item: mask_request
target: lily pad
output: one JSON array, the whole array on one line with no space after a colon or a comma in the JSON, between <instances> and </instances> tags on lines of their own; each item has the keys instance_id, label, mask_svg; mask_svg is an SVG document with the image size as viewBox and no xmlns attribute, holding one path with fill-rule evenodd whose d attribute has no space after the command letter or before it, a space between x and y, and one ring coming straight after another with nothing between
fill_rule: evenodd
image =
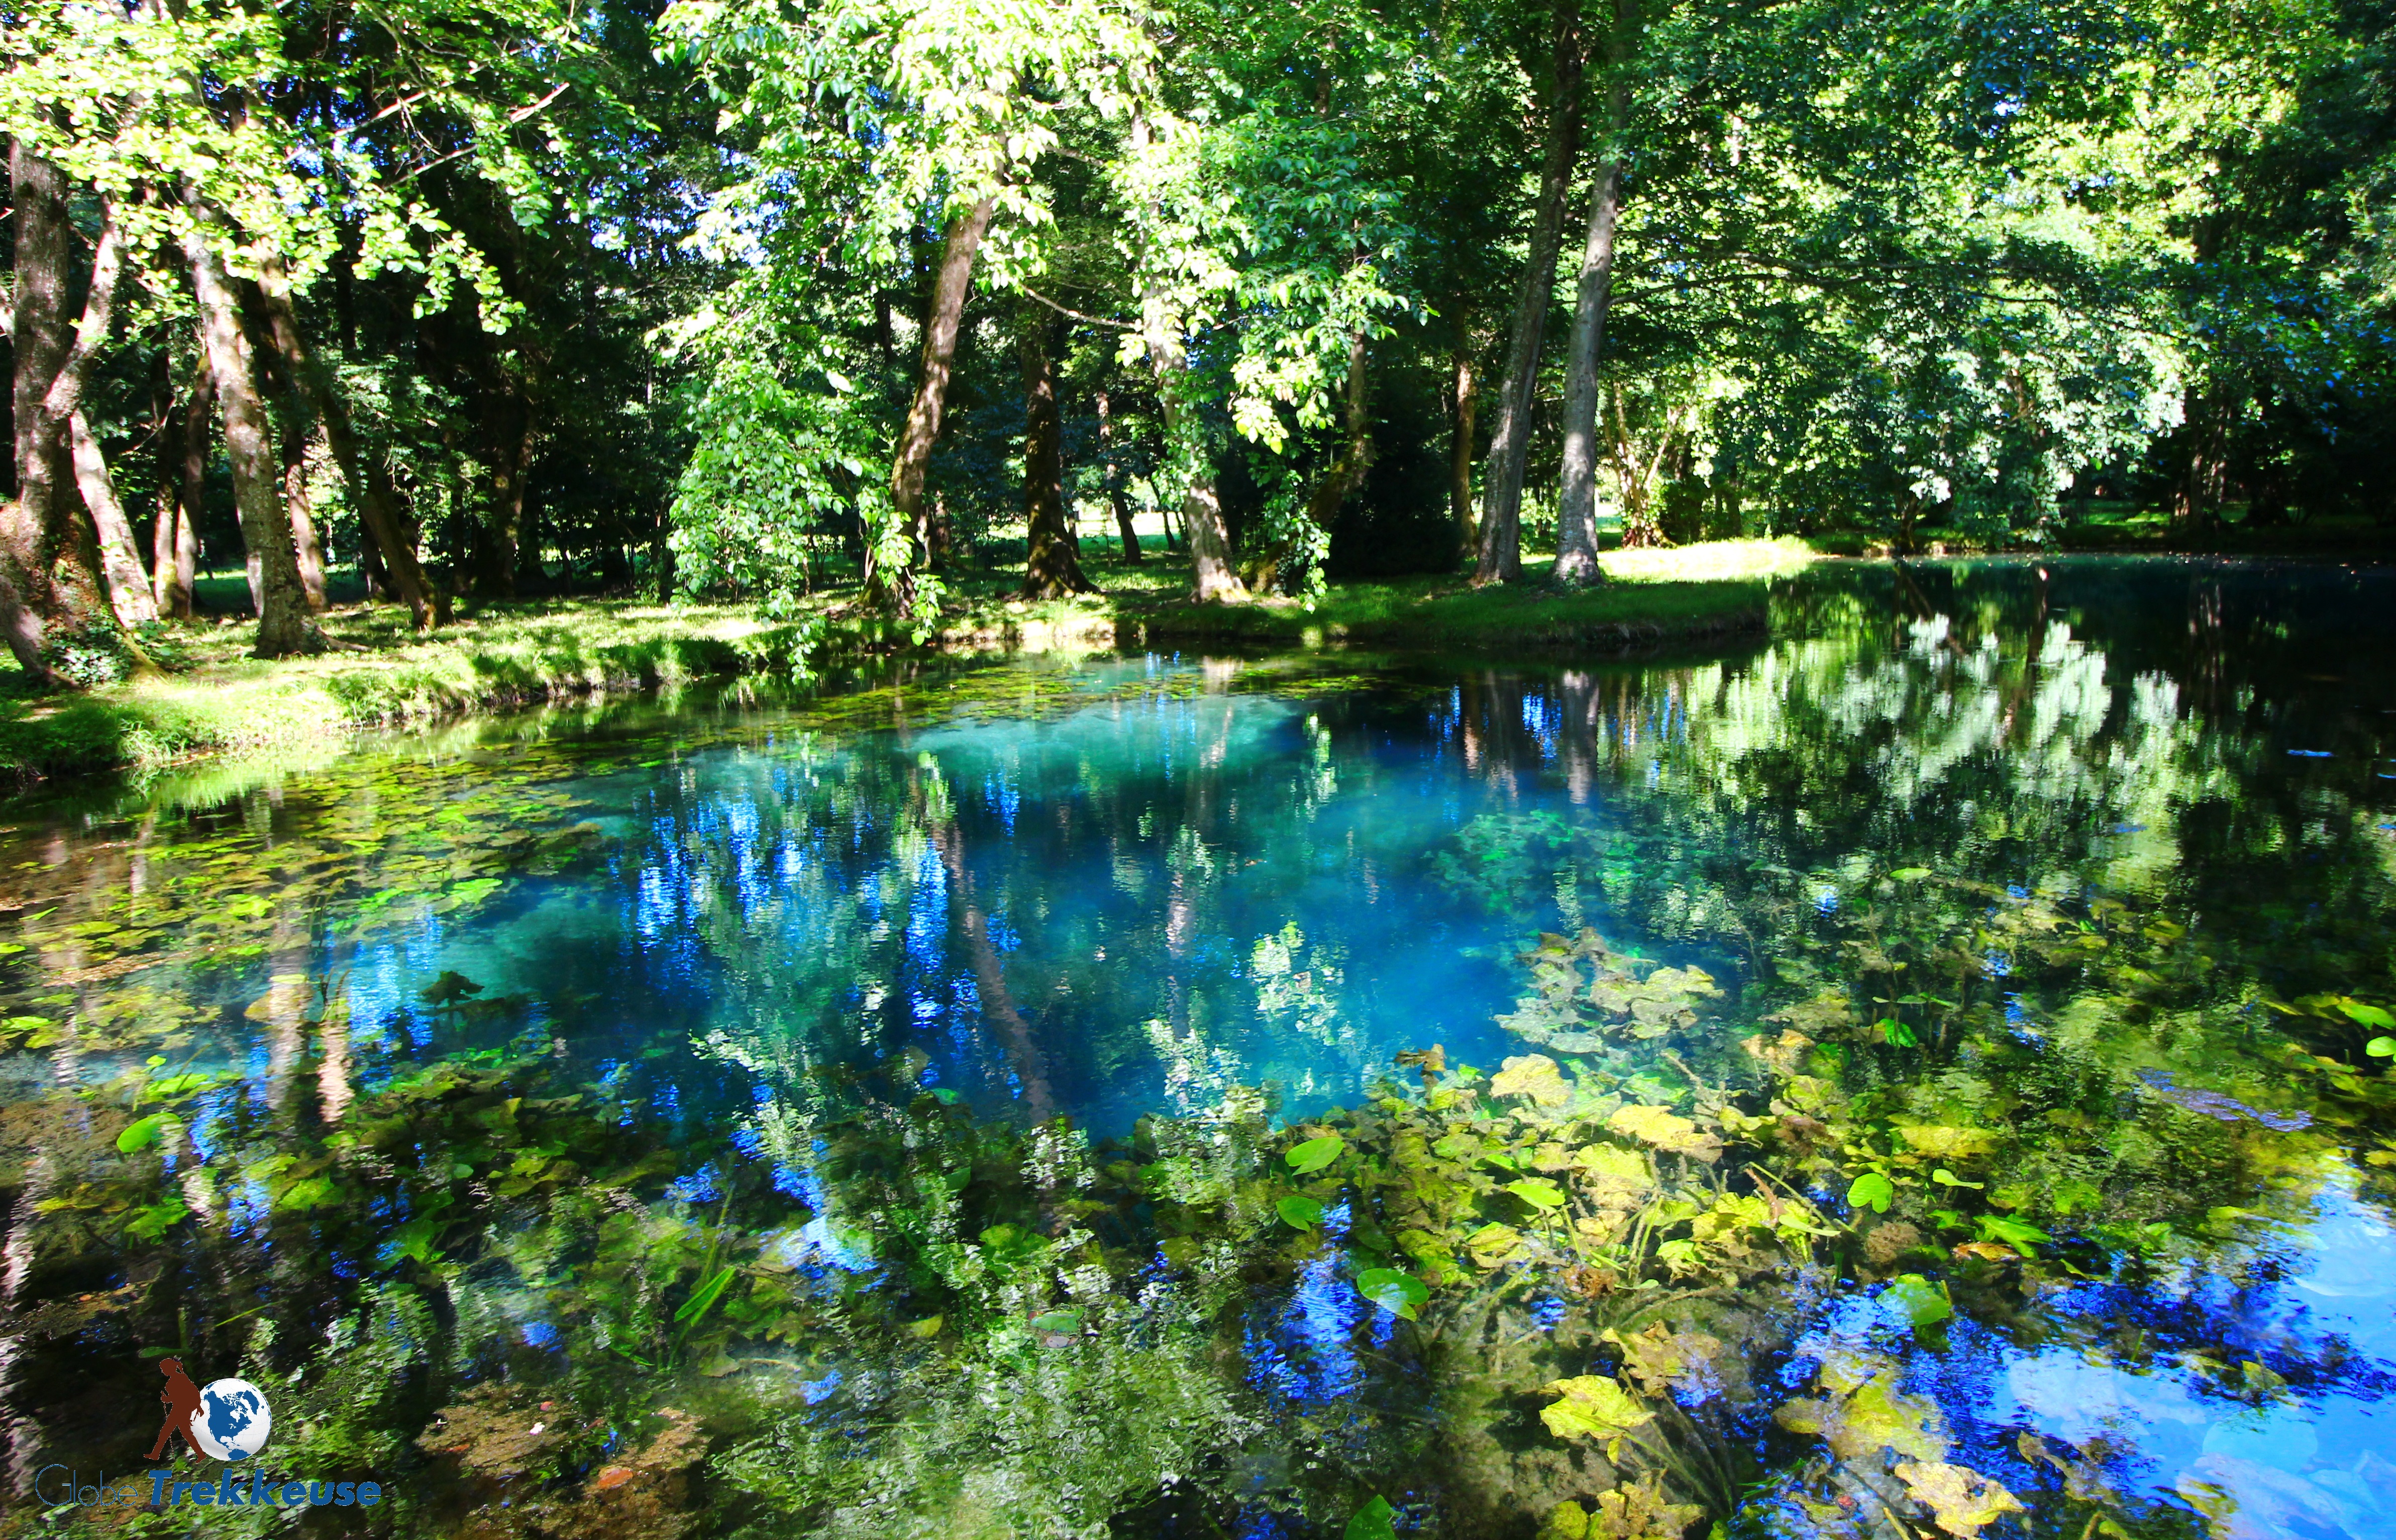
<instances>
[{"instance_id":1,"label":"lily pad","mask_svg":"<svg viewBox=\"0 0 2396 1540\"><path fill-rule=\"evenodd\" d=\"M1394 1510L1384 1497L1376 1494L1352 1516L1343 1530L1343 1540L1394 1540Z\"/></svg>"},{"instance_id":2,"label":"lily pad","mask_svg":"<svg viewBox=\"0 0 2396 1540\"><path fill-rule=\"evenodd\" d=\"M1881 1296L1883 1305L1913 1330L1919 1331L1950 1319L1953 1313L1951 1302L1944 1286L1917 1274L1903 1274L1892 1281Z\"/></svg>"},{"instance_id":3,"label":"lily pad","mask_svg":"<svg viewBox=\"0 0 2396 1540\"><path fill-rule=\"evenodd\" d=\"M130 1154L145 1148L158 1141L178 1122L172 1114L158 1113L141 1119L130 1124L118 1135L114 1144L120 1152Z\"/></svg>"},{"instance_id":4,"label":"lily pad","mask_svg":"<svg viewBox=\"0 0 2396 1540\"><path fill-rule=\"evenodd\" d=\"M1338 1134L1328 1134L1305 1141L1292 1148L1284 1158L1294 1174L1305 1175L1325 1168L1344 1152L1345 1141Z\"/></svg>"},{"instance_id":5,"label":"lily pad","mask_svg":"<svg viewBox=\"0 0 2396 1540\"><path fill-rule=\"evenodd\" d=\"M1317 1200L1302 1195L1293 1195L1280 1198L1275 1204L1276 1212L1284 1223L1302 1231L1312 1231L1323 1222L1324 1207Z\"/></svg>"},{"instance_id":6,"label":"lily pad","mask_svg":"<svg viewBox=\"0 0 2396 1540\"><path fill-rule=\"evenodd\" d=\"M1686 1154L1710 1162L1720 1156L1723 1146L1712 1134L1701 1132L1694 1122L1657 1106L1634 1103L1617 1109L1606 1122L1611 1130L1665 1151Z\"/></svg>"},{"instance_id":7,"label":"lily pad","mask_svg":"<svg viewBox=\"0 0 2396 1540\"><path fill-rule=\"evenodd\" d=\"M1562 1079L1558 1063L1540 1054L1505 1058L1500 1072L1491 1081L1490 1093L1496 1096L1523 1095L1539 1107L1561 1107L1570 1100L1570 1089Z\"/></svg>"},{"instance_id":8,"label":"lily pad","mask_svg":"<svg viewBox=\"0 0 2396 1540\"><path fill-rule=\"evenodd\" d=\"M1381 1309L1409 1321L1418 1319L1418 1310L1429 1298L1429 1287L1412 1273L1391 1268L1368 1268L1360 1272L1354 1281L1358 1292Z\"/></svg>"},{"instance_id":9,"label":"lily pad","mask_svg":"<svg viewBox=\"0 0 2396 1540\"><path fill-rule=\"evenodd\" d=\"M1580 1438L1613 1442L1631 1430L1653 1420L1653 1414L1610 1376L1584 1375L1550 1382L1544 1392L1559 1399L1540 1411L1541 1421L1555 1437L1567 1440Z\"/></svg>"},{"instance_id":10,"label":"lily pad","mask_svg":"<svg viewBox=\"0 0 2396 1540\"><path fill-rule=\"evenodd\" d=\"M1912 1497L1930 1507L1939 1528L1961 1540L1974 1540L1980 1529L2004 1515L2024 1513L2023 1505L2004 1486L1969 1468L1942 1462L1925 1464L1906 1462L1897 1465L1896 1473Z\"/></svg>"},{"instance_id":11,"label":"lily pad","mask_svg":"<svg viewBox=\"0 0 2396 1540\"><path fill-rule=\"evenodd\" d=\"M1896 1196L1895 1186L1885 1175L1869 1171L1851 1183L1846 1201L1852 1208L1860 1209L1868 1207L1878 1213L1885 1213Z\"/></svg>"}]
</instances>

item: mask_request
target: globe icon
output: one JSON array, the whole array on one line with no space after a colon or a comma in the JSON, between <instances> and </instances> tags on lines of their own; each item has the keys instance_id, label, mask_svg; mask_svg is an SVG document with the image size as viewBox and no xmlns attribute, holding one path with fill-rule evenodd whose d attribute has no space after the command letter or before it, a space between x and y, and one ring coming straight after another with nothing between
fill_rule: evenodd
<instances>
[{"instance_id":1,"label":"globe icon","mask_svg":"<svg viewBox=\"0 0 2396 1540\"><path fill-rule=\"evenodd\" d=\"M190 1418L189 1434L204 1454L217 1460L234 1461L254 1455L264 1445L271 1430L272 1417L266 1399L255 1386L235 1377L214 1380L201 1390L201 1408Z\"/></svg>"}]
</instances>

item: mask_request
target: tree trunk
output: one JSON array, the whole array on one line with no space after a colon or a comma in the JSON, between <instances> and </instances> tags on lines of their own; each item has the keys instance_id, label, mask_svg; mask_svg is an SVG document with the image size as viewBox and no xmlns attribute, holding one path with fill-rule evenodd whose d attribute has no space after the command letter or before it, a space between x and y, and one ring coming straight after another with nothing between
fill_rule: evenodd
<instances>
[{"instance_id":1,"label":"tree trunk","mask_svg":"<svg viewBox=\"0 0 2396 1540\"><path fill-rule=\"evenodd\" d=\"M1614 456L1622 490L1622 548L1628 550L1654 548L1663 545L1662 532L1651 507L1649 490L1654 475L1676 431L1671 417L1659 407L1658 446L1643 466L1628 420L1620 385L1613 386L1611 395L1615 421Z\"/></svg>"},{"instance_id":2,"label":"tree trunk","mask_svg":"<svg viewBox=\"0 0 2396 1540\"><path fill-rule=\"evenodd\" d=\"M2184 395L2185 439L2188 445L2188 458L2176 483L2170 511L2173 526L2182 531L2207 529L2216 524L2228 487L2228 425L2231 408L2222 397L2207 390L2190 389Z\"/></svg>"},{"instance_id":3,"label":"tree trunk","mask_svg":"<svg viewBox=\"0 0 2396 1540\"><path fill-rule=\"evenodd\" d=\"M79 407L70 414L72 454L79 492L92 517L110 602L120 625L129 628L159 617L128 520L116 495L102 447L91 431L86 415Z\"/></svg>"},{"instance_id":4,"label":"tree trunk","mask_svg":"<svg viewBox=\"0 0 2396 1540\"><path fill-rule=\"evenodd\" d=\"M1478 400L1475 376L1470 355L1460 351L1455 360L1456 419L1451 451L1450 472L1451 507L1459 533L1459 551L1469 556L1477 550L1477 524L1472 496L1472 468Z\"/></svg>"},{"instance_id":5,"label":"tree trunk","mask_svg":"<svg viewBox=\"0 0 2396 1540\"><path fill-rule=\"evenodd\" d=\"M190 618L196 611L195 585L200 549L196 526L205 508L206 473L209 462L214 419L212 385L204 347L195 346L194 374L185 404L180 436L182 458L179 508L174 537L172 585L164 602L179 618Z\"/></svg>"},{"instance_id":6,"label":"tree trunk","mask_svg":"<svg viewBox=\"0 0 2396 1540\"><path fill-rule=\"evenodd\" d=\"M1308 517L1326 537L1341 507L1360 487L1374 458L1367 408L1366 337L1361 328L1352 331L1343 402L1343 441L1338 457L1309 494ZM1269 587L1289 553L1276 553L1261 587Z\"/></svg>"},{"instance_id":7,"label":"tree trunk","mask_svg":"<svg viewBox=\"0 0 2396 1540\"><path fill-rule=\"evenodd\" d=\"M0 631L26 675L41 684L56 682L44 657L47 629L75 630L113 623L101 593L95 553L73 494L70 420L91 354L104 338L114 285L117 246L113 224L104 231L87 311L88 339L70 346L66 302L71 233L65 178L60 168L11 138L9 155L15 224L13 313L11 319L13 454L19 495L0 514Z\"/></svg>"},{"instance_id":8,"label":"tree trunk","mask_svg":"<svg viewBox=\"0 0 2396 1540\"><path fill-rule=\"evenodd\" d=\"M11 331L13 446L18 495L0 525L0 564L10 587L31 612L7 625L9 645L27 673L47 678L42 657L44 624L56 608L47 573L46 548L52 504L68 476L65 424L54 437L44 431L42 404L59 375L68 351L66 314L70 232L65 179L56 165L28 152L21 140L12 138L9 152L14 222L14 301Z\"/></svg>"},{"instance_id":9,"label":"tree trunk","mask_svg":"<svg viewBox=\"0 0 2396 1540\"><path fill-rule=\"evenodd\" d=\"M1199 422L1182 397L1188 386L1188 363L1183 333L1184 318L1161 282L1152 277L1143 284L1139 335L1157 382L1166 458L1182 485L1182 538L1192 559L1194 598L1200 602L1233 602L1246 597L1246 591L1231 566L1229 537L1216 488L1213 468ZM1129 128L1135 152L1145 152L1151 139L1147 119L1135 113ZM1166 543L1172 549L1170 514L1166 514Z\"/></svg>"},{"instance_id":10,"label":"tree trunk","mask_svg":"<svg viewBox=\"0 0 2396 1540\"><path fill-rule=\"evenodd\" d=\"M493 414L491 504L486 529L483 567L476 587L485 595L514 597L524 534L524 510L533 440L533 418L520 382L510 376L501 392L502 409Z\"/></svg>"},{"instance_id":11,"label":"tree trunk","mask_svg":"<svg viewBox=\"0 0 2396 1540\"><path fill-rule=\"evenodd\" d=\"M295 556L308 609L313 614L322 614L327 608L324 554L307 483L307 458L310 424L304 417L295 419L282 437L283 482L286 509L294 533Z\"/></svg>"},{"instance_id":12,"label":"tree trunk","mask_svg":"<svg viewBox=\"0 0 2396 1540\"><path fill-rule=\"evenodd\" d=\"M425 631L448 619L446 600L434 595L419 560L414 540L406 533L380 460L362 451L347 403L331 374L300 330L286 277L278 259L270 257L261 263L260 285L275 343L312 412L323 425L328 445L350 496L356 501L366 534L378 549L400 600L408 605L415 630ZM190 508L196 517L196 498Z\"/></svg>"},{"instance_id":13,"label":"tree trunk","mask_svg":"<svg viewBox=\"0 0 2396 1540\"><path fill-rule=\"evenodd\" d=\"M1127 564L1141 564L1143 558L1114 442L1110 392L1102 389L1095 393L1102 469L1107 496L1117 524L1123 557Z\"/></svg>"},{"instance_id":14,"label":"tree trunk","mask_svg":"<svg viewBox=\"0 0 2396 1540\"><path fill-rule=\"evenodd\" d=\"M241 322L237 297L208 235L223 227L193 203L195 221L182 242L193 275L205 353L221 416L243 537L259 570L257 657L272 658L323 651L327 644L309 612L296 558L270 423L256 386L254 363Z\"/></svg>"},{"instance_id":15,"label":"tree trunk","mask_svg":"<svg viewBox=\"0 0 2396 1540\"><path fill-rule=\"evenodd\" d=\"M962 314L969 293L975 259L994 211L994 200L985 197L949 225L924 329L924 345L918 384L894 459L889 491L896 530L867 530L865 573L866 589L884 608L896 612L912 610L913 602L912 573L922 554L912 550L914 527L923 506L929 459L943 413Z\"/></svg>"},{"instance_id":16,"label":"tree trunk","mask_svg":"<svg viewBox=\"0 0 2396 1540\"><path fill-rule=\"evenodd\" d=\"M659 513L651 538L651 567L656 601L661 604L672 602L676 586L676 558L670 543L671 521L665 514Z\"/></svg>"},{"instance_id":17,"label":"tree trunk","mask_svg":"<svg viewBox=\"0 0 2396 1540\"><path fill-rule=\"evenodd\" d=\"M1485 468L1475 586L1520 579L1520 511L1544 325L1554 285L1555 269L1580 136L1581 42L1576 0L1558 0L1554 29L1553 71L1548 144L1527 257L1511 328L1496 422Z\"/></svg>"},{"instance_id":18,"label":"tree trunk","mask_svg":"<svg viewBox=\"0 0 2396 1540\"><path fill-rule=\"evenodd\" d=\"M153 604L159 616L181 620L191 617L193 572L185 552L193 544L190 511L197 506L199 483L205 469L206 418L204 369L196 375L190 404L179 404L173 388L171 353L162 347L153 375L153 396L156 403L158 440L151 577Z\"/></svg>"},{"instance_id":19,"label":"tree trunk","mask_svg":"<svg viewBox=\"0 0 2396 1540\"><path fill-rule=\"evenodd\" d=\"M1204 603L1238 601L1247 592L1231 565L1230 543L1214 482L1213 470L1191 410L1180 397L1187 385L1188 367L1179 318L1160 287L1151 285L1142 298L1142 337L1156 377L1168 451L1186 481L1182 500L1182 536L1192 559L1195 600Z\"/></svg>"},{"instance_id":20,"label":"tree trunk","mask_svg":"<svg viewBox=\"0 0 2396 1540\"><path fill-rule=\"evenodd\" d=\"M389 602L395 597L396 590L382 558L379 545L370 536L361 539L359 552L359 570L366 599L370 602Z\"/></svg>"},{"instance_id":21,"label":"tree trunk","mask_svg":"<svg viewBox=\"0 0 2396 1540\"><path fill-rule=\"evenodd\" d=\"M1068 528L1061 489L1061 421L1056 392L1056 353L1063 330L1062 320L1043 310L1026 320L1020 346L1026 397L1024 508L1028 537L1027 572L1021 597L1035 601L1097 591L1082 570Z\"/></svg>"},{"instance_id":22,"label":"tree trunk","mask_svg":"<svg viewBox=\"0 0 2396 1540\"><path fill-rule=\"evenodd\" d=\"M944 493L935 493L925 526L925 551L936 570L947 564L953 557L955 542L953 523L947 509Z\"/></svg>"},{"instance_id":23,"label":"tree trunk","mask_svg":"<svg viewBox=\"0 0 2396 1540\"><path fill-rule=\"evenodd\" d=\"M1605 580L1598 560L1596 523L1597 418L1600 406L1598 371L1602 356L1621 190L1621 156L1618 145L1611 148L1596 177L1577 288L1574 322L1569 342L1564 403L1563 458L1554 580L1563 586L1582 587ZM1617 139L1626 105L1624 88L1617 83L1610 93Z\"/></svg>"}]
</instances>

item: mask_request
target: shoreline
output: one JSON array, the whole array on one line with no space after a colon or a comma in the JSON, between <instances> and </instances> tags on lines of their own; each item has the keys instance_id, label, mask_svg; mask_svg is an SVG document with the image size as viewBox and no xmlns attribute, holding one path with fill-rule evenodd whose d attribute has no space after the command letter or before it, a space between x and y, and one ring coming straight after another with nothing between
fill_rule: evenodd
<instances>
[{"instance_id":1,"label":"shoreline","mask_svg":"<svg viewBox=\"0 0 2396 1540\"><path fill-rule=\"evenodd\" d=\"M849 611L838 594L792 620L765 620L739 604L661 604L619 599L537 600L477 606L428 640L406 632L405 613L391 605L339 607L321 618L336 649L310 658L265 662L242 656L251 631L246 620L174 633L193 657L184 670L102 684L79 694L0 696L0 802L110 776L288 751L372 731L427 727L470 716L751 678L806 680L861 657L912 653L929 657L1214 645L1290 651L1364 645L1454 651L1579 652L1610 659L1676 645L1768 636L1767 580L1810 564L1787 542L1740 541L1660 552L1610 553L1608 584L1567 594L1535 581L1476 591L1454 578L1343 582L1311 604L1280 598L1202 606L1142 583L1180 582L1178 571L1154 560L1137 568L1088 561L1110 591L1045 603L1011 598L996 574L967 578L941 628L919 645L882 619Z\"/></svg>"}]
</instances>

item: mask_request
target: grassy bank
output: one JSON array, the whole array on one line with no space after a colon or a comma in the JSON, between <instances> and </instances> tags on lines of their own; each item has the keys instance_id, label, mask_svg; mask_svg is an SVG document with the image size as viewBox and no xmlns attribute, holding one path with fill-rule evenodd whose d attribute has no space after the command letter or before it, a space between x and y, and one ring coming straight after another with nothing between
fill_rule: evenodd
<instances>
[{"instance_id":1,"label":"grassy bank","mask_svg":"<svg viewBox=\"0 0 2396 1540\"><path fill-rule=\"evenodd\" d=\"M405 612L390 607L337 609L323 618L335 649L320 657L270 663L246 657L253 631L248 621L198 626L175 636L169 671L72 693L34 694L13 669L0 675L0 780L17 783L110 769L148 767L207 753L268 750L364 727L518 705L563 696L646 688L748 673L787 672L802 663L819 627L766 624L740 607L585 600L495 606L419 641L407 630Z\"/></svg>"},{"instance_id":2,"label":"grassy bank","mask_svg":"<svg viewBox=\"0 0 2396 1540\"><path fill-rule=\"evenodd\" d=\"M833 591L796 623L765 623L743 606L597 600L534 601L471 609L431 639L415 638L396 608L343 606L324 617L333 652L273 664L247 657L252 626L231 620L176 631L163 657L170 671L67 694L35 694L13 670L0 674L0 782L21 784L72 775L162 764L210 753L270 750L363 728L600 692L651 688L740 675L796 673L826 655L878 644L883 629L856 611L850 595ZM1549 590L1536 563L1523 586L1475 591L1453 577L1339 584L1313 604L1278 599L1229 606L1188 604L1186 566L1156 558L1131 568L1094 546L1087 565L1106 592L1038 604L1010 598L1019 576L1000 570L960 577L936 646L952 650L1132 645L1320 646L1345 642L1444 648L1568 646L1605 650L1762 630L1766 579L1811 559L1798 542L1743 541L1605 557L1611 584L1570 595Z\"/></svg>"},{"instance_id":3,"label":"grassy bank","mask_svg":"<svg viewBox=\"0 0 2396 1540\"><path fill-rule=\"evenodd\" d=\"M1549 586L1547 559L1526 562L1524 583L1478 591L1453 575L1338 583L1314 603L1278 598L1229 605L1189 604L1186 567L1152 561L1134 569L1105 562L1093 572L1106 592L1045 603L1014 601L1006 591L1013 579L959 585L966 600L942 634L948 645L1033 644L1087 637L1137 645L1207 644L1299 647L1350 643L1445 649L1565 647L1617 650L1763 630L1768 579L1798 570L1817 558L1801 541L1787 539L1712 542L1671 550L1608 552L1603 559L1608 584L1570 593Z\"/></svg>"}]
</instances>

